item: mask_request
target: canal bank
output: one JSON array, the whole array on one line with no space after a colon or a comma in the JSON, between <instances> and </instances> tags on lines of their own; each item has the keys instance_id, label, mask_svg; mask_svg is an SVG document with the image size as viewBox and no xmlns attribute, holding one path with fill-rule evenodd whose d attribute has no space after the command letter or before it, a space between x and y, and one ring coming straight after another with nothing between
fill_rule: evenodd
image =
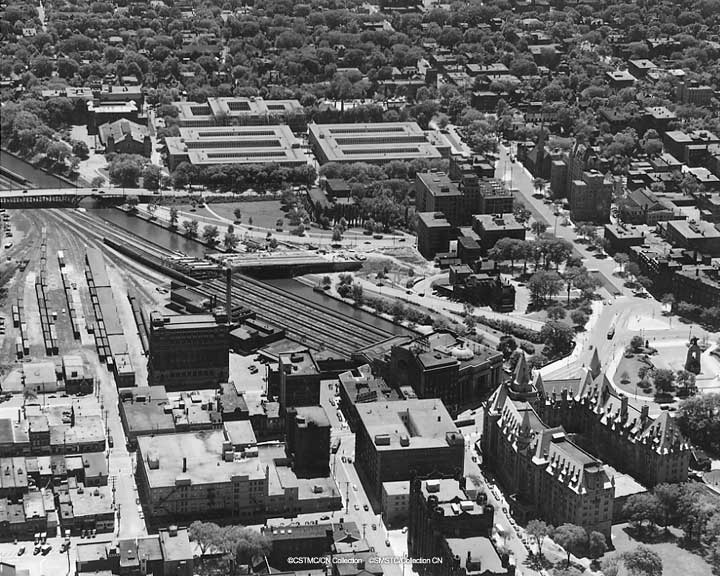
<instances>
[{"instance_id":1,"label":"canal bank","mask_svg":"<svg viewBox=\"0 0 720 576\"><path fill-rule=\"evenodd\" d=\"M109 208L88 210L88 212L114 225L164 248L199 258L205 258L206 247L200 243L168 230L152 222L129 215L122 210ZM316 292L310 287L292 278L280 278L260 281L267 284L319 305L326 309L357 320L383 330L391 334L402 335L412 334L413 332L404 327L336 300L324 294Z\"/></svg>"},{"instance_id":2,"label":"canal bank","mask_svg":"<svg viewBox=\"0 0 720 576\"><path fill-rule=\"evenodd\" d=\"M4 149L0 149L0 165L8 171L21 177L28 181L33 188L72 188L77 187L75 183L65 178L50 173L29 163L11 152ZM7 183L2 187L9 190Z\"/></svg>"}]
</instances>

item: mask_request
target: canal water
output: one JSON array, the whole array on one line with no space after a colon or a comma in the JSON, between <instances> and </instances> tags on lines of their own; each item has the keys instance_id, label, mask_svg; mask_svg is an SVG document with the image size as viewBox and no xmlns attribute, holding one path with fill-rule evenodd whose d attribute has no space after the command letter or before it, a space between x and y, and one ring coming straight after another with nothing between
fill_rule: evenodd
<instances>
[{"instance_id":1,"label":"canal water","mask_svg":"<svg viewBox=\"0 0 720 576\"><path fill-rule=\"evenodd\" d=\"M42 171L36 168L30 164L0 149L0 166L5 168L25 178L39 188L72 188L72 185L53 175Z\"/></svg>"},{"instance_id":2,"label":"canal water","mask_svg":"<svg viewBox=\"0 0 720 576\"><path fill-rule=\"evenodd\" d=\"M117 209L107 208L88 210L92 213L117 226L151 242L174 251L180 251L188 255L200 258L204 257L205 247L198 243L187 239L180 235L171 232L142 219L130 216ZM406 329L393 323L343 303L314 290L309 286L291 278L262 280L264 282L315 303L393 334L406 335L412 333Z\"/></svg>"},{"instance_id":3,"label":"canal water","mask_svg":"<svg viewBox=\"0 0 720 576\"><path fill-rule=\"evenodd\" d=\"M110 208L90 209L88 213L97 215L123 229L166 248L200 258L204 257L205 247L198 243L187 239L144 220L130 216L121 211ZM265 280L265 282L310 301L393 334L407 335L411 333L407 329L363 311L352 307L327 296L296 280L286 279ZM0 150L0 165L26 178L38 187L70 188L72 186L58 178L39 170L30 164Z\"/></svg>"}]
</instances>

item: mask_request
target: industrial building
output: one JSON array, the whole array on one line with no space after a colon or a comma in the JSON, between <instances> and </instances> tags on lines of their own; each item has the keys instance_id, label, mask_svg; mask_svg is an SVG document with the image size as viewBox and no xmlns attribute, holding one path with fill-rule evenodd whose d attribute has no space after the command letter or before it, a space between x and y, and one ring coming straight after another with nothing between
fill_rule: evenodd
<instances>
[{"instance_id":1,"label":"industrial building","mask_svg":"<svg viewBox=\"0 0 720 576\"><path fill-rule=\"evenodd\" d=\"M307 126L305 111L299 101L291 99L287 100L267 100L257 97L213 97L207 99L206 103L183 101L172 103L178 110L178 122L181 127L204 127L233 125L250 126L257 126L287 124L293 132L304 132Z\"/></svg>"},{"instance_id":2,"label":"industrial building","mask_svg":"<svg viewBox=\"0 0 720 576\"><path fill-rule=\"evenodd\" d=\"M410 161L416 159L428 160L439 159L443 156L435 144L443 145L435 133L423 131L416 122L386 122L380 123L335 124L309 124L308 135L311 147L320 164L331 162L344 163L363 162L373 164L383 164L393 161Z\"/></svg>"},{"instance_id":3,"label":"industrial building","mask_svg":"<svg viewBox=\"0 0 720 576\"><path fill-rule=\"evenodd\" d=\"M410 483L410 504L408 530L408 553L411 558L422 560L413 566L420 575L444 576L467 575L512 576L517 572L514 560L503 546L492 537L493 530L494 510L483 490L473 485L470 479L461 476L454 478L423 479L417 478ZM426 559L438 559L432 563L425 563Z\"/></svg>"},{"instance_id":4,"label":"industrial building","mask_svg":"<svg viewBox=\"0 0 720 576\"><path fill-rule=\"evenodd\" d=\"M299 479L288 465L284 445L257 446L234 437L232 441L225 430L208 430L188 433L138 437L138 488L147 509L147 516L151 522L175 522L202 519L220 519L245 524L263 522L267 517L334 510L341 508L341 497L333 479L322 477L307 479Z\"/></svg>"},{"instance_id":5,"label":"industrial building","mask_svg":"<svg viewBox=\"0 0 720 576\"><path fill-rule=\"evenodd\" d=\"M418 251L427 259L433 259L439 253L446 253L449 249L450 237L453 227L442 212L416 212L417 220L417 224L416 228L418 240Z\"/></svg>"},{"instance_id":6,"label":"industrial building","mask_svg":"<svg viewBox=\"0 0 720 576\"><path fill-rule=\"evenodd\" d=\"M279 400L282 414L290 407L309 406L316 406L320 404L320 382L322 378L322 374L310 350L306 349L293 352L279 353L278 360L279 384Z\"/></svg>"},{"instance_id":7,"label":"industrial building","mask_svg":"<svg viewBox=\"0 0 720 576\"><path fill-rule=\"evenodd\" d=\"M150 314L148 369L148 378L151 385L163 385L169 390L174 390L213 387L228 380L229 372L229 325L223 316L210 314L168 315L155 311Z\"/></svg>"},{"instance_id":8,"label":"industrial building","mask_svg":"<svg viewBox=\"0 0 720 576\"><path fill-rule=\"evenodd\" d=\"M359 424L356 434L355 460L358 473L365 486L369 498L376 506L381 504L383 482L409 480L417 475L462 473L464 466L464 439L440 399L415 399L361 404L357 405Z\"/></svg>"},{"instance_id":9,"label":"industrial building","mask_svg":"<svg viewBox=\"0 0 720 576\"><path fill-rule=\"evenodd\" d=\"M307 407L295 407L288 410L287 417L287 452L293 461L293 470L300 477L306 477L325 476L329 475L330 434L331 430L329 419L323 406L309 406Z\"/></svg>"},{"instance_id":10,"label":"industrial building","mask_svg":"<svg viewBox=\"0 0 720 576\"><path fill-rule=\"evenodd\" d=\"M167 150L168 167L172 172L182 161L197 166L209 166L221 164L240 164L251 165L272 163L288 167L300 166L308 164L308 159L299 142L287 125L271 125L267 126L223 126L196 128L180 128L180 137L166 137L165 142Z\"/></svg>"},{"instance_id":11,"label":"industrial building","mask_svg":"<svg viewBox=\"0 0 720 576\"><path fill-rule=\"evenodd\" d=\"M457 337L454 333L447 331L439 331L426 336L395 345L390 350L390 384L395 387L411 386L419 398L439 398L449 413L455 415L470 405L477 404L502 381L502 354L494 349L476 342Z\"/></svg>"}]
</instances>

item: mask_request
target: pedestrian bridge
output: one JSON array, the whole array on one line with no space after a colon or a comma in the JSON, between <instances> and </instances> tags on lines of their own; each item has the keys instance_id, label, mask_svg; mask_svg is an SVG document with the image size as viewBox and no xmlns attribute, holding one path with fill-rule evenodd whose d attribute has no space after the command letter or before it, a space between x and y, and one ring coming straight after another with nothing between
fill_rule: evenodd
<instances>
[{"instance_id":1,"label":"pedestrian bridge","mask_svg":"<svg viewBox=\"0 0 720 576\"><path fill-rule=\"evenodd\" d=\"M84 201L106 204L122 204L126 202L128 197L137 197L140 202L146 202L161 198L161 194L144 189L122 188L69 188L47 189L30 189L0 190L0 208L7 209L78 207ZM163 192L162 196L175 195L175 192Z\"/></svg>"}]
</instances>

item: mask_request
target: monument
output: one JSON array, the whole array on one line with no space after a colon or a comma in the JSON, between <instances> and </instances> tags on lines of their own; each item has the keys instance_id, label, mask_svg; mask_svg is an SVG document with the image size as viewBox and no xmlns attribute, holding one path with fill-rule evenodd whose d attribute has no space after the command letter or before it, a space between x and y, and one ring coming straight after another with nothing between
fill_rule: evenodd
<instances>
[{"instance_id":1,"label":"monument","mask_svg":"<svg viewBox=\"0 0 720 576\"><path fill-rule=\"evenodd\" d=\"M700 374L701 370L701 357L702 351L698 344L698 337L691 337L686 359L685 368L688 371L696 375Z\"/></svg>"}]
</instances>

